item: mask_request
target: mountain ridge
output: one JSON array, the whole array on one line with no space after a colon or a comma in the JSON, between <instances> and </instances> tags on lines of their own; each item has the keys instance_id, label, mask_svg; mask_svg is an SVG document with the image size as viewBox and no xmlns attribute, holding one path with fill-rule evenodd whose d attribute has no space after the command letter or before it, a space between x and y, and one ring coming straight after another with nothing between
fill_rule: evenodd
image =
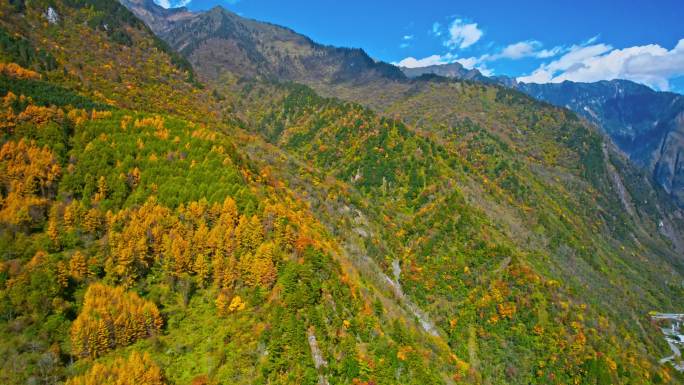
<instances>
[{"instance_id":1,"label":"mountain ridge","mask_svg":"<svg viewBox=\"0 0 684 385\"><path fill-rule=\"evenodd\" d=\"M340 48L318 44L305 36L298 34L289 28L243 18L219 5L203 12L189 12L182 8L167 11L150 0L139 0L133 3L129 0L123 0L122 4L127 6L140 17L160 36L192 62L198 72L207 79L217 80L222 74L222 68L230 69L231 74L243 77L253 77L258 76L271 79L310 82L320 81L329 83L370 81L378 78L395 80L404 78L403 73L390 64L375 61L361 49ZM220 58L221 52L232 52ZM208 66L207 61L215 63Z\"/></svg>"},{"instance_id":2,"label":"mountain ridge","mask_svg":"<svg viewBox=\"0 0 684 385\"><path fill-rule=\"evenodd\" d=\"M590 83L567 82L540 84L519 82L512 78L501 76L489 78L483 76L476 70L466 71L459 63L412 69L401 68L409 77L430 74L465 80L474 80L486 83L494 83L518 90L540 100L574 111L602 129L632 161L651 172L653 180L666 190L680 207L684 207L684 171L678 159L683 159L684 145L681 138L684 130L681 124L684 114L684 96L676 93L656 91L647 86L623 79L607 80Z\"/></svg>"}]
</instances>

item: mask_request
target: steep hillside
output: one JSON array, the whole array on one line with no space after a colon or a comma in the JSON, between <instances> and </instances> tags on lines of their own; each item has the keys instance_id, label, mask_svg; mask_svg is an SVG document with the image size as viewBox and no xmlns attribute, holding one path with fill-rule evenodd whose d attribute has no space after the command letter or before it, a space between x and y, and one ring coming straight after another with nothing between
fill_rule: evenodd
<instances>
[{"instance_id":1,"label":"steep hillside","mask_svg":"<svg viewBox=\"0 0 684 385\"><path fill-rule=\"evenodd\" d=\"M566 82L559 84L519 84L518 89L540 100L571 109L601 127L630 159L653 173L653 179L668 192L680 206L684 208L684 168L680 159L684 159L684 96L672 93L654 91L648 87L627 81L616 80L593 83L580 83Z\"/></svg>"},{"instance_id":2,"label":"steep hillside","mask_svg":"<svg viewBox=\"0 0 684 385\"><path fill-rule=\"evenodd\" d=\"M217 108L208 92L202 91L193 83L194 73L189 63L173 51L161 40L153 35L145 24L116 2L104 1L69 0L64 2L36 1L26 4L22 0L15 3L3 2L0 20L3 59L43 72L42 80L65 86L102 103L119 107L192 114L199 117L214 114ZM191 99L187 94L195 94Z\"/></svg>"},{"instance_id":3,"label":"steep hillside","mask_svg":"<svg viewBox=\"0 0 684 385\"><path fill-rule=\"evenodd\" d=\"M460 84L459 106L448 111L460 121L416 126L382 118L359 106L320 98L305 88L278 91L248 84L239 110L249 112L245 119L267 139L294 157L285 162L278 156L264 158L261 151L252 154L288 177L311 204L317 216L354 249L360 263L372 257L388 277L395 275L392 286L426 312L415 315L431 320L440 333L445 333L459 358L478 361L468 380L486 379L496 382L571 382L585 361L574 361L561 350L533 351L525 340L539 327L547 328L549 340L562 340L572 319L560 318L547 319L545 314L558 314L558 308L542 310L538 307L574 303L582 309L582 319L616 323L595 330L597 339L589 344L599 356L606 354L601 344L617 329L625 333L616 340L640 341L636 351L647 352L650 344L661 345L644 315L654 306L679 306L679 287L668 285L655 287L682 275L682 259L665 235L653 235L659 214L675 225L676 242L681 243L682 217L669 215L676 208L636 205L643 196L658 201L655 191L644 188L643 177L608 147L603 149L601 137L584 126L574 115L539 104L521 95L502 89ZM426 109L445 110L434 88L424 105L408 98L407 110L394 115L442 118ZM518 278L521 270L545 283L540 287ZM280 95L269 112L263 95ZM619 372L613 381L619 383L635 375ZM539 295L541 303L527 303L521 298ZM506 292L489 303L490 290ZM554 366L559 355L564 357L565 370ZM510 322L527 325L527 329L510 329ZM540 358L549 371L534 368ZM548 289L560 281L559 292ZM610 350L616 356L634 354ZM628 191L620 200L619 187ZM453 90L445 89L444 97L453 95ZM510 128L519 126L517 135ZM352 211L349 220L343 213Z\"/></svg>"},{"instance_id":4,"label":"steep hillside","mask_svg":"<svg viewBox=\"0 0 684 385\"><path fill-rule=\"evenodd\" d=\"M0 357L0 383L137 384L142 377L149 384L676 384L684 380L672 366L657 363L670 350L647 313L652 310L674 311L684 306L683 216L679 210L595 130L570 111L539 102L508 88L469 82L406 78L393 67L371 61L362 51L323 47L284 28L246 20L219 8L201 14L155 9L150 2L131 0L123 2L148 23L195 65L194 70L117 1L40 0L0 3Z\"/></svg>"},{"instance_id":5,"label":"steep hillside","mask_svg":"<svg viewBox=\"0 0 684 385\"><path fill-rule=\"evenodd\" d=\"M600 127L631 160L651 173L653 181L663 188L680 207L684 207L684 169L680 160L684 155L684 149L682 120L684 119L684 97L678 94L667 92L657 92L645 86L627 80L616 80L591 83L579 83L567 81L556 84L552 83L546 84L520 83L509 77L499 77L487 78L476 70L467 71L458 63L410 69L402 68L403 73L412 78L432 74L450 78L498 84L521 91L537 99L561 107L567 108Z\"/></svg>"},{"instance_id":6,"label":"steep hillside","mask_svg":"<svg viewBox=\"0 0 684 385\"><path fill-rule=\"evenodd\" d=\"M521 91L539 100L570 109L599 126L631 160L650 172L652 181L662 187L680 207L684 208L684 163L679 161L683 156L682 148L684 99L678 94L657 92L632 82L619 80L587 84L568 82L560 84L525 84L506 77L486 77L476 70L467 70L457 63L416 68L399 68L383 63L376 63L362 51L322 46L286 28L242 18L221 7L217 7L205 13L191 13L184 9L167 10L158 6L151 0L121 0L124 4L149 25L162 38L189 60L204 79L214 82L226 81L231 75L241 78L262 78L279 81L293 81L307 84L323 95L339 97L381 108L395 97L381 90L387 89L402 90L398 97L413 92L407 77L413 79L429 75L501 85Z\"/></svg>"},{"instance_id":7,"label":"steep hillside","mask_svg":"<svg viewBox=\"0 0 684 385\"><path fill-rule=\"evenodd\" d=\"M146 44L155 40L126 10L110 2L83 3L67 0L2 5L3 26L13 45L3 45L3 58L23 59L16 52L30 53L27 67L5 62L0 65L3 89L0 158L0 356L0 382L5 384L46 383L139 383L142 379L152 384L223 383L344 383L361 382L418 384L448 382L456 367L445 342L421 330L401 306L370 284L365 284L337 242L281 181L245 158L234 134L238 128L223 124L209 113L201 122L191 120L206 109L184 111L137 88L158 84L157 92L171 83L178 87L173 97L193 103L205 93L192 84L164 51ZM119 93L115 81L94 79L100 74L83 73L84 87L75 87L77 74L58 76L81 63L84 46L68 40L78 32L85 37L79 42L98 42L114 53L139 52L168 65L168 71L149 71L145 61L112 62L109 72L132 82ZM48 25L47 15L57 15L60 23L36 36L23 30L32 25ZM114 15L121 15L119 27L131 40L108 33ZM109 55L92 55L84 68L108 65ZM136 110L120 108L127 103Z\"/></svg>"}]
</instances>

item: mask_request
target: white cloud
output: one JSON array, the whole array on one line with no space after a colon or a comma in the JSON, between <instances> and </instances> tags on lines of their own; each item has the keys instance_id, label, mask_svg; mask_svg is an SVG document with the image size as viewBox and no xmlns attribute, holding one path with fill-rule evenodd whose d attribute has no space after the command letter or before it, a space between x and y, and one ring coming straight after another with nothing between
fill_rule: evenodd
<instances>
[{"instance_id":1,"label":"white cloud","mask_svg":"<svg viewBox=\"0 0 684 385\"><path fill-rule=\"evenodd\" d=\"M585 61L604 54L612 49L612 47L601 43L587 46L577 45L573 45L568 52L558 59L547 64L543 64L531 74L527 76L518 78L518 81L530 83L545 83L552 82L557 73L568 71L573 71Z\"/></svg>"},{"instance_id":2,"label":"white cloud","mask_svg":"<svg viewBox=\"0 0 684 385\"><path fill-rule=\"evenodd\" d=\"M526 41L523 41L506 46L497 56L497 58L506 58L515 60L529 57L542 58L549 58L558 55L563 49L558 46L551 49L542 49L543 44L541 42L534 40L530 40Z\"/></svg>"},{"instance_id":3,"label":"white cloud","mask_svg":"<svg viewBox=\"0 0 684 385\"><path fill-rule=\"evenodd\" d=\"M670 51L656 44L616 49L604 44L595 44L587 46L572 46L568 52L557 60L543 64L530 75L518 78L518 81L532 83L557 83L567 80L581 82L593 82L601 80L626 79L642 83L661 90L669 90L669 79L684 75L684 38Z\"/></svg>"},{"instance_id":4,"label":"white cloud","mask_svg":"<svg viewBox=\"0 0 684 385\"><path fill-rule=\"evenodd\" d=\"M411 46L410 41L412 41L414 39L414 35L404 35L402 38L402 43L399 44L399 47L402 48L407 48Z\"/></svg>"},{"instance_id":5,"label":"white cloud","mask_svg":"<svg viewBox=\"0 0 684 385\"><path fill-rule=\"evenodd\" d=\"M505 58L516 60L528 57L544 58L557 55L562 51L562 47L556 47L550 50L541 50L542 44L537 41L526 41L509 45L496 54L484 54L478 57L459 58L454 54L448 53L444 55L432 55L421 59L417 59L413 57L408 57L395 64L406 67L412 68L457 62L463 65L467 69L477 69L486 76L492 75L493 71L486 66L486 63Z\"/></svg>"},{"instance_id":6,"label":"white cloud","mask_svg":"<svg viewBox=\"0 0 684 385\"><path fill-rule=\"evenodd\" d=\"M535 52L541 45L541 43L537 41L522 41L517 43L511 44L505 47L498 56L503 58L518 59L526 57L533 56Z\"/></svg>"},{"instance_id":7,"label":"white cloud","mask_svg":"<svg viewBox=\"0 0 684 385\"><path fill-rule=\"evenodd\" d=\"M564 51L564 47L557 46L551 49L542 49L543 45L542 43L536 40L528 40L511 44L505 47L495 54L484 54L478 59L483 62L488 61L495 61L501 59L506 59L517 60L525 58L549 58L557 55Z\"/></svg>"},{"instance_id":8,"label":"white cloud","mask_svg":"<svg viewBox=\"0 0 684 385\"><path fill-rule=\"evenodd\" d=\"M438 64L445 64L453 62L458 62L468 69L477 69L487 76L494 74L492 70L486 67L486 63L502 59L507 59L516 60L529 57L540 58L547 58L555 56L563 52L563 47L555 47L551 49L542 49L543 44L535 40L529 40L508 45L495 54L484 54L478 57L459 58L455 55L448 53L444 55L434 55L421 59L417 59L412 57L408 57L401 61L399 65L406 66L421 67ZM399 46L403 48L408 47L408 44L403 44Z\"/></svg>"},{"instance_id":9,"label":"white cloud","mask_svg":"<svg viewBox=\"0 0 684 385\"><path fill-rule=\"evenodd\" d=\"M448 40L445 41L445 46L452 49L457 48L464 49L476 43L483 35L483 31L479 29L477 23L466 23L460 19L455 19L450 25L448 30L449 36Z\"/></svg>"},{"instance_id":10,"label":"white cloud","mask_svg":"<svg viewBox=\"0 0 684 385\"><path fill-rule=\"evenodd\" d=\"M537 40L520 41L496 50L484 47L488 52L479 56L467 57L458 57L453 50L467 48L480 41L484 34L477 23L466 22L462 19L454 19L446 29L438 22L433 23L429 34L438 37L446 34L444 44L451 52L441 55L437 54L422 58L408 57L395 64L412 68L457 62L469 69L477 69L486 75L491 75L492 71L486 64L500 60L542 59L543 63L529 75L517 78L520 82L537 83L560 82L567 80L581 82L593 82L603 80L626 79L642 83L661 90L669 90L671 79L684 76L684 39L680 40L675 47L669 50L657 44L630 47L622 49L617 49L607 44L599 43L599 34L580 43L570 46L557 46L550 48L544 48L543 43ZM404 37L405 47L412 38L408 35Z\"/></svg>"},{"instance_id":11,"label":"white cloud","mask_svg":"<svg viewBox=\"0 0 684 385\"><path fill-rule=\"evenodd\" d=\"M587 40L582 44L580 44L584 46L591 45L597 41L599 40L600 35L595 35Z\"/></svg>"},{"instance_id":12,"label":"white cloud","mask_svg":"<svg viewBox=\"0 0 684 385\"><path fill-rule=\"evenodd\" d=\"M432 28L431 33L436 36L438 36L438 37L442 35L441 26L442 25L438 22L434 22Z\"/></svg>"},{"instance_id":13,"label":"white cloud","mask_svg":"<svg viewBox=\"0 0 684 385\"><path fill-rule=\"evenodd\" d=\"M461 64L464 68L468 69L472 69L476 67L481 62L479 58L473 57L469 57L471 58L462 58L455 60L457 62Z\"/></svg>"},{"instance_id":14,"label":"white cloud","mask_svg":"<svg viewBox=\"0 0 684 385\"><path fill-rule=\"evenodd\" d=\"M550 49L544 49L536 52L534 56L534 57L539 58L550 58L558 55L563 52L564 52L564 48L559 46L557 46Z\"/></svg>"}]
</instances>

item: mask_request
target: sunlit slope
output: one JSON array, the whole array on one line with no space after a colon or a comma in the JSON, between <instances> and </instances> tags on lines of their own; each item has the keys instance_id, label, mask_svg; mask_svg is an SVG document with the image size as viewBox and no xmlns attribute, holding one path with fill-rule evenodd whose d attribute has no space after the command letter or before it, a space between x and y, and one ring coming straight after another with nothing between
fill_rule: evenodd
<instances>
[{"instance_id":1,"label":"sunlit slope","mask_svg":"<svg viewBox=\"0 0 684 385\"><path fill-rule=\"evenodd\" d=\"M399 261L401 288L431 316L442 332L452 335L452 348L471 359L477 358L483 378L498 378L502 381L547 381L565 370L565 381L595 363L586 358L608 355L627 371L637 367L628 363L639 357L646 371L657 369L646 362L665 351L656 329L648 324L647 312L655 308L680 306L681 262L672 240L656 231L662 207L658 207L656 191L644 186L643 177L607 146L593 128L587 126L568 112L535 102L519 94L479 85L457 84L465 89L452 110L452 122L421 124L417 108L406 114L420 122L409 124L383 118L361 106L319 97L302 86L267 91L251 85L242 100L252 117L251 126L295 159L284 160L274 156L269 160L277 169L289 168L316 188L300 182L299 187L323 219L353 246L382 265L385 274L391 277ZM588 346L574 359L568 350L580 332ZM612 373L623 380L634 375L615 369ZM270 109L261 95L275 95ZM480 344L478 356L473 356L475 342ZM551 340L560 345L549 350Z\"/></svg>"}]
</instances>

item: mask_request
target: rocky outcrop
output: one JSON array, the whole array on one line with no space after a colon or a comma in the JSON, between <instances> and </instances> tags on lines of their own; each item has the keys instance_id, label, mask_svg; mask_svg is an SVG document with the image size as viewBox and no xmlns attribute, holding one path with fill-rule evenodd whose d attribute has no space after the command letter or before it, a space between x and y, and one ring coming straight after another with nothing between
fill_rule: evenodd
<instances>
[{"instance_id":1,"label":"rocky outcrop","mask_svg":"<svg viewBox=\"0 0 684 385\"><path fill-rule=\"evenodd\" d=\"M661 147L654 155L657 159L654 169L654 178L672 197L680 207L684 207L684 112L681 112L671 123L671 128L663 138Z\"/></svg>"}]
</instances>

